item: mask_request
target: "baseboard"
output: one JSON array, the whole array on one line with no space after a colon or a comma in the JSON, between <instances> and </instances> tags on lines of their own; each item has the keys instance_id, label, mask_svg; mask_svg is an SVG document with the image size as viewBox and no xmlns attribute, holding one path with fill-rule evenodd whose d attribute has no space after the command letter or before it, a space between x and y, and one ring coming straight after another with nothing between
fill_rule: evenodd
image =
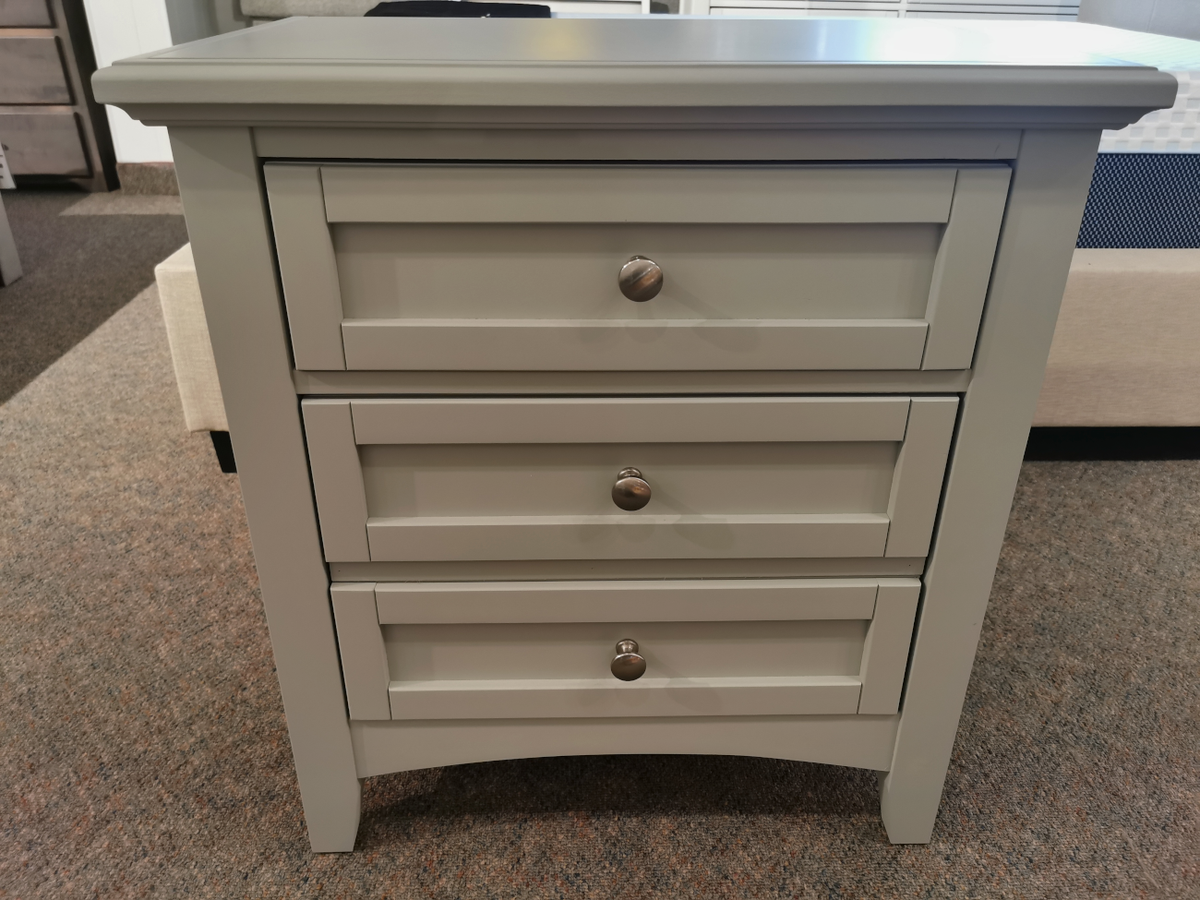
<instances>
[{"instance_id":1,"label":"baseboard","mask_svg":"<svg viewBox=\"0 0 1200 900\"><path fill-rule=\"evenodd\" d=\"M1025 453L1025 461L1139 460L1187 460L1200 459L1200 427L1036 427L1031 429Z\"/></svg>"},{"instance_id":2,"label":"baseboard","mask_svg":"<svg viewBox=\"0 0 1200 900\"><path fill-rule=\"evenodd\" d=\"M169 195L180 195L173 162L162 162L160 163L118 163L116 167L122 191L127 194Z\"/></svg>"}]
</instances>

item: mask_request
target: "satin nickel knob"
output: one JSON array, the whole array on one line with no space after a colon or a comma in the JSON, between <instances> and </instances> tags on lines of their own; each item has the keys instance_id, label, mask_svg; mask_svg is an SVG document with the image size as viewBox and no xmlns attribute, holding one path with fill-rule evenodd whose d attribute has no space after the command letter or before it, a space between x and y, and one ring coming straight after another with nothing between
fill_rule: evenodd
<instances>
[{"instance_id":1,"label":"satin nickel knob","mask_svg":"<svg viewBox=\"0 0 1200 900\"><path fill-rule=\"evenodd\" d=\"M639 646L635 640L624 639L616 643L616 655L612 661L610 668L614 676L623 681L634 681L641 677L646 671L646 659L638 653Z\"/></svg>"},{"instance_id":2,"label":"satin nickel knob","mask_svg":"<svg viewBox=\"0 0 1200 900\"><path fill-rule=\"evenodd\" d=\"M642 473L636 468L629 467L621 470L618 474L617 479L612 488L612 498L617 507L627 511L640 510L648 504L651 498L651 487L642 477Z\"/></svg>"},{"instance_id":3,"label":"satin nickel knob","mask_svg":"<svg viewBox=\"0 0 1200 900\"><path fill-rule=\"evenodd\" d=\"M633 302L645 302L657 296L663 285L663 273L661 267L652 260L641 256L634 256L621 266L618 280L619 288L624 296Z\"/></svg>"}]
</instances>

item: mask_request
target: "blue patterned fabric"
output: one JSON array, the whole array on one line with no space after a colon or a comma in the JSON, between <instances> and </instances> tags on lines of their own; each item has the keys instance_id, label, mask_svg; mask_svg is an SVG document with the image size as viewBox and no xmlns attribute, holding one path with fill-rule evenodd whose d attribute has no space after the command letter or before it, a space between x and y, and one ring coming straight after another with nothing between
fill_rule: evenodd
<instances>
[{"instance_id":1,"label":"blue patterned fabric","mask_svg":"<svg viewBox=\"0 0 1200 900\"><path fill-rule=\"evenodd\" d=\"M1200 247L1200 153L1101 153L1098 158L1077 244L1081 248L1116 248L1171 249Z\"/></svg>"}]
</instances>

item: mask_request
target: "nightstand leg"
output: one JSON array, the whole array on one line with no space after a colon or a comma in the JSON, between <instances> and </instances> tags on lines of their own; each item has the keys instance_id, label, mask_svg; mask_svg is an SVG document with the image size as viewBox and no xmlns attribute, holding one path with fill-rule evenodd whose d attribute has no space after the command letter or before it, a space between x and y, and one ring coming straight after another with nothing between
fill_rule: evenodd
<instances>
[{"instance_id":1,"label":"nightstand leg","mask_svg":"<svg viewBox=\"0 0 1200 900\"><path fill-rule=\"evenodd\" d=\"M1020 469L1060 303L1066 283L1100 137L1096 131L1025 131L1017 160L973 367L973 378L964 398L954 454L945 487L940 519L927 566L892 768L881 780L881 815L892 843L924 843L930 840Z\"/></svg>"},{"instance_id":2,"label":"nightstand leg","mask_svg":"<svg viewBox=\"0 0 1200 900\"><path fill-rule=\"evenodd\" d=\"M317 852L352 851L359 819L360 793L334 630L328 578L319 537L297 395L290 376L291 361L258 160L248 128L175 128L171 139L196 267L225 402L298 780L312 849Z\"/></svg>"},{"instance_id":3,"label":"nightstand leg","mask_svg":"<svg viewBox=\"0 0 1200 900\"><path fill-rule=\"evenodd\" d=\"M346 779L331 779L328 784L316 786L304 783L309 779L301 779L301 790L310 846L314 853L353 852L360 819L361 799L361 781L356 779L352 785Z\"/></svg>"}]
</instances>

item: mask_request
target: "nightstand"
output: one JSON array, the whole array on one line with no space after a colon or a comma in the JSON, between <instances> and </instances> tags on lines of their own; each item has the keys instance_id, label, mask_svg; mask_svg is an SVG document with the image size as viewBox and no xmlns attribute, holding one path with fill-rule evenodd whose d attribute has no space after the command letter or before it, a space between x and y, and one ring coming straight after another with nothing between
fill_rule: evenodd
<instances>
[{"instance_id":1,"label":"nightstand","mask_svg":"<svg viewBox=\"0 0 1200 900\"><path fill-rule=\"evenodd\" d=\"M984 25L843 20L639 20L291 20L127 61L97 75L97 94L145 121L168 125L239 469L313 849L352 850L362 777L479 760L587 753L722 753L809 760L879 770L883 821L893 842L929 840L1102 127L1119 127L1174 99L1175 80L1154 70L1095 58L1053 25L1029 25L1022 42L992 39Z\"/></svg>"}]
</instances>

